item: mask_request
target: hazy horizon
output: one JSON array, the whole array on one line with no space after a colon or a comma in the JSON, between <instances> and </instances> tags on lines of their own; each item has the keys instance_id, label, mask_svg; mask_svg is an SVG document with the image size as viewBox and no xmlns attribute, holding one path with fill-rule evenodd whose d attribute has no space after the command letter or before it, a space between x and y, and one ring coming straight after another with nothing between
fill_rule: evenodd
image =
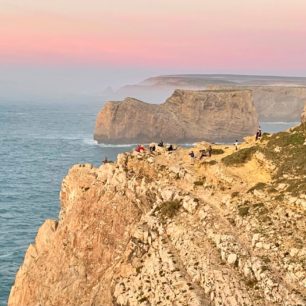
<instances>
[{"instance_id":1,"label":"hazy horizon","mask_svg":"<svg viewBox=\"0 0 306 306\"><path fill-rule=\"evenodd\" d=\"M100 97L106 87L110 86L115 89L127 84L135 84L151 76L181 74L225 74L291 76L306 77L306 21L304 14L306 7L305 1L293 0L289 3L285 0L260 0L255 2L248 0L217 0L204 2L200 0L185 1L181 0L157 0L149 5L140 0L125 1L116 0L111 3L105 3L95 0L86 5L80 0L57 0L50 2L39 2L32 0L0 0L0 97L17 99L76 97Z\"/></svg>"}]
</instances>

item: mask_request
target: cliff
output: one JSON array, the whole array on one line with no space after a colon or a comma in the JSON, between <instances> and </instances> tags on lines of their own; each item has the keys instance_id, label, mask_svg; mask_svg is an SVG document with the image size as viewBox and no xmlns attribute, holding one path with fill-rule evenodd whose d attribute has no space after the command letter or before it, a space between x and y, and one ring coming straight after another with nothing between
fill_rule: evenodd
<instances>
[{"instance_id":1,"label":"cliff","mask_svg":"<svg viewBox=\"0 0 306 306\"><path fill-rule=\"evenodd\" d=\"M256 144L254 138L246 138L237 151L231 146L214 146L212 158L199 159L199 150L208 145L200 142L193 150L197 158L190 160L189 149L180 148L173 152L166 152L161 149L153 154L145 153L140 154L130 153L120 154L115 164L107 164L96 168L88 164L74 166L63 181L60 195L61 209L58 221L47 220L41 227L33 244L29 246L9 298L9 306L52 305L215 305L306 305L305 261L306 257L305 236L306 178L306 125L302 124L294 129L273 135L266 134Z\"/></svg>"},{"instance_id":2,"label":"cliff","mask_svg":"<svg viewBox=\"0 0 306 306\"><path fill-rule=\"evenodd\" d=\"M302 115L301 116L301 122L304 123L306 122L306 102L304 108Z\"/></svg>"},{"instance_id":3,"label":"cliff","mask_svg":"<svg viewBox=\"0 0 306 306\"><path fill-rule=\"evenodd\" d=\"M210 141L234 141L247 135L255 133L258 126L257 115L253 104L251 92L246 90L191 91L183 90L176 90L170 98L164 103L160 105L148 104L138 100L130 98L125 99L123 102L107 102L97 117L94 137L98 142L105 143L148 143L163 140L169 142L183 143L199 141L204 139Z\"/></svg>"},{"instance_id":4,"label":"cliff","mask_svg":"<svg viewBox=\"0 0 306 306\"><path fill-rule=\"evenodd\" d=\"M121 88L118 92L112 94L109 98L121 99L127 96L131 96L151 102L160 102L170 95L175 88L185 89L200 90L212 88L224 88L248 89L252 91L254 99L254 104L259 116L259 121L299 121L300 114L306 99L306 78L300 77L284 77L262 76L234 75L172 75L168 76L161 76L149 78L138 84L125 86Z\"/></svg>"},{"instance_id":5,"label":"cliff","mask_svg":"<svg viewBox=\"0 0 306 306\"><path fill-rule=\"evenodd\" d=\"M299 87L277 86L245 86L243 87L238 87L241 89L247 89L252 91L254 99L254 104L260 120L268 122L271 121L289 121L293 122L299 120L306 98L306 87Z\"/></svg>"}]
</instances>

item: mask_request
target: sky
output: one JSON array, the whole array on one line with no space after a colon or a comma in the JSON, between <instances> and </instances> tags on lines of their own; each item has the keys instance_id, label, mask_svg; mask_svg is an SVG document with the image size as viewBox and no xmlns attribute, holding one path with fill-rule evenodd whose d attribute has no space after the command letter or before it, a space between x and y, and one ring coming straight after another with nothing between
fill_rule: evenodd
<instances>
[{"instance_id":1,"label":"sky","mask_svg":"<svg viewBox=\"0 0 306 306\"><path fill-rule=\"evenodd\" d=\"M179 73L227 73L306 76L306 0L127 0L0 0L0 94L17 88L17 93L26 95L35 92L42 94L69 93L97 94L109 85L116 88L124 84L136 82L153 75Z\"/></svg>"}]
</instances>

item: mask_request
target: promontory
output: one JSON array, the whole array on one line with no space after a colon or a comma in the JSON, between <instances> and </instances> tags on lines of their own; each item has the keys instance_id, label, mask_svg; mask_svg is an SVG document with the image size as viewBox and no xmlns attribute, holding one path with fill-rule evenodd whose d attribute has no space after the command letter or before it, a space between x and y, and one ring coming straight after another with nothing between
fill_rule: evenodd
<instances>
[{"instance_id":1,"label":"promontory","mask_svg":"<svg viewBox=\"0 0 306 306\"><path fill-rule=\"evenodd\" d=\"M167 99L165 103L161 104L149 104L133 98L127 98L121 102L107 102L97 117L94 138L100 143L122 144L127 143L146 143L163 140L167 142L185 143L190 142L194 142L203 140L215 142L233 141L254 133L258 127L258 120L256 111L253 102L252 92L250 90L232 89L224 90L204 90L200 91L188 90L175 90L171 97Z\"/></svg>"}]
</instances>

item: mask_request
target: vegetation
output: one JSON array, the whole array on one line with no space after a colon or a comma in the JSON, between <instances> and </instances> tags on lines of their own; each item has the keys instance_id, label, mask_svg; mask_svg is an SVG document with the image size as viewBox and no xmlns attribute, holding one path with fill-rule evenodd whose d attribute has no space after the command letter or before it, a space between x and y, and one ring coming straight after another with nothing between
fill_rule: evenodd
<instances>
[{"instance_id":1,"label":"vegetation","mask_svg":"<svg viewBox=\"0 0 306 306\"><path fill-rule=\"evenodd\" d=\"M249 192L253 192L255 190L261 190L265 189L266 185L266 183L260 182L258 183L247 191Z\"/></svg>"},{"instance_id":2,"label":"vegetation","mask_svg":"<svg viewBox=\"0 0 306 306\"><path fill-rule=\"evenodd\" d=\"M304 123L288 132L281 132L272 135L264 147L260 149L264 155L276 165L277 169L274 178L276 184L281 183L286 183L288 186L286 190L296 197L298 195L306 190L306 145L304 145L306 138L306 124ZM279 197L280 200L283 197Z\"/></svg>"},{"instance_id":3,"label":"vegetation","mask_svg":"<svg viewBox=\"0 0 306 306\"><path fill-rule=\"evenodd\" d=\"M212 165L218 164L217 163L217 161L215 160L212 160L208 161L204 161L203 164Z\"/></svg>"},{"instance_id":4,"label":"vegetation","mask_svg":"<svg viewBox=\"0 0 306 306\"><path fill-rule=\"evenodd\" d=\"M224 154L224 150L222 149L214 149L213 147L212 151L212 155L219 155Z\"/></svg>"},{"instance_id":5,"label":"vegetation","mask_svg":"<svg viewBox=\"0 0 306 306\"><path fill-rule=\"evenodd\" d=\"M181 201L177 200L173 200L175 201L168 201L163 203L160 208L160 214L161 218L165 220L167 218L173 218L176 214L180 208L181 206Z\"/></svg>"},{"instance_id":6,"label":"vegetation","mask_svg":"<svg viewBox=\"0 0 306 306\"><path fill-rule=\"evenodd\" d=\"M236 197L240 194L239 193L237 190L235 193L234 191L231 195L232 198Z\"/></svg>"},{"instance_id":7,"label":"vegetation","mask_svg":"<svg viewBox=\"0 0 306 306\"><path fill-rule=\"evenodd\" d=\"M248 215L250 207L245 205L243 206L239 206L238 209L238 214L242 217L244 217Z\"/></svg>"},{"instance_id":8,"label":"vegetation","mask_svg":"<svg viewBox=\"0 0 306 306\"><path fill-rule=\"evenodd\" d=\"M243 164L250 160L255 152L259 149L258 148L257 146L253 146L255 147L246 148L239 150L234 153L223 158L222 157L222 162L227 166L238 166Z\"/></svg>"}]
</instances>

